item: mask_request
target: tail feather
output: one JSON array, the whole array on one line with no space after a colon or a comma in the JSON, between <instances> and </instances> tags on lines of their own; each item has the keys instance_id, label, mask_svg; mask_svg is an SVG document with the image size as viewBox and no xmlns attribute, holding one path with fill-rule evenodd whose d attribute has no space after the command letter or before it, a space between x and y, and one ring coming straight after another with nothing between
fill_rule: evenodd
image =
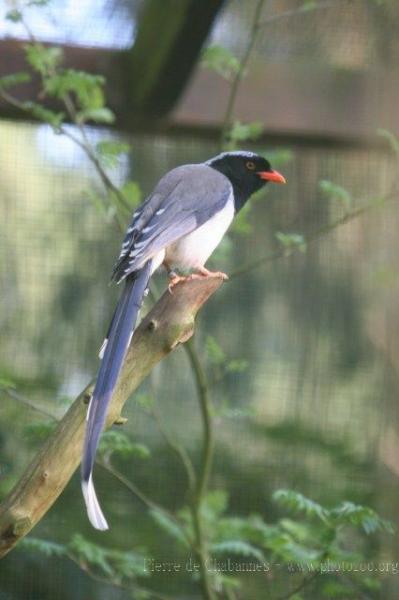
<instances>
[{"instance_id":1,"label":"tail feather","mask_svg":"<svg viewBox=\"0 0 399 600\"><path fill-rule=\"evenodd\" d=\"M82 489L89 518L95 528L103 530L109 528L99 505L92 480L92 473L97 449L101 433L105 423L108 406L129 347L142 301L151 273L152 262L150 259L140 271L126 279L125 288L118 303L107 338L97 379L88 411L82 464L81 468L82 484Z\"/></svg>"}]
</instances>

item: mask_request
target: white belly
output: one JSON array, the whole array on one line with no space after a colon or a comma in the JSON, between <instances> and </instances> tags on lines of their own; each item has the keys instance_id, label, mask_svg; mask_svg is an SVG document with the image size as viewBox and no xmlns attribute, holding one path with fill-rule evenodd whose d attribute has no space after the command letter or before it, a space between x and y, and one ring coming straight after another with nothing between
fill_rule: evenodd
<instances>
[{"instance_id":1,"label":"white belly","mask_svg":"<svg viewBox=\"0 0 399 600\"><path fill-rule=\"evenodd\" d=\"M169 267L183 270L195 269L204 266L207 260L218 245L233 220L234 214L234 202L231 194L224 208L208 221L194 231L180 239L166 249L166 261Z\"/></svg>"}]
</instances>

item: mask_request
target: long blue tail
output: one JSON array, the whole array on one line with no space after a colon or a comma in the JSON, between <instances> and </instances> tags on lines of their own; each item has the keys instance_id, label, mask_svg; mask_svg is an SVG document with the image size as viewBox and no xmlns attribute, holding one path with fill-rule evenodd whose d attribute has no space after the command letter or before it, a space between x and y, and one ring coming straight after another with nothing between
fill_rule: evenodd
<instances>
[{"instance_id":1,"label":"long blue tail","mask_svg":"<svg viewBox=\"0 0 399 600\"><path fill-rule=\"evenodd\" d=\"M108 529L108 525L99 505L92 480L92 473L99 439L105 423L108 407L128 350L144 295L151 273L152 260L149 260L141 270L128 277L123 291L114 314L96 382L88 411L83 457L81 466L82 488L89 519L94 527L101 530Z\"/></svg>"}]
</instances>

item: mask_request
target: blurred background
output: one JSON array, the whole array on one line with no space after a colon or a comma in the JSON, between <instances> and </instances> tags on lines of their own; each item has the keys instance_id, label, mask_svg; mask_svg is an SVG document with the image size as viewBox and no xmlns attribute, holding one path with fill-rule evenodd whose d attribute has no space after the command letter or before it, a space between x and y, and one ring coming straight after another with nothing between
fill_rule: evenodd
<instances>
[{"instance_id":1,"label":"blurred background","mask_svg":"<svg viewBox=\"0 0 399 600\"><path fill-rule=\"evenodd\" d=\"M277 488L293 488L330 507L343 499L368 505L398 525L399 463L398 409L399 335L398 213L395 198L338 227L292 255L276 259L232 279L205 305L194 340L213 381L211 393L215 406L216 448L212 487L228 490L230 512L241 515L258 513L271 523L278 512L270 497ZM398 25L399 7L396 1L359 0L330 2L321 10L308 10L267 22L270 17L303 7L303 0L273 0L264 3L261 27L236 98L233 119L263 123L263 133L256 141L240 144L265 154L287 179L287 186L270 189L254 201L245 221L228 236L209 264L230 273L282 247L276 233L309 235L343 215L344 205L319 187L323 179L347 189L353 208L391 194L397 178L397 160L377 128L399 133ZM109 214L99 211L90 200L101 185L91 163L73 142L0 103L0 241L1 315L0 374L3 381L12 381L19 393L52 413L59 414L96 373L98 351L119 291L107 283L122 237ZM130 155L120 159L111 176L118 186L128 179L138 182L144 197L165 172L178 164L204 161L220 151L220 132L232 83L200 63L200 49L219 44L240 58L246 52L257 1L101 0L54 0L44 11L30 6L26 17L38 40L64 45L68 64L106 75L108 99L117 117L115 127L88 127L89 140L122 140L132 145ZM124 409L129 420L123 431L150 449L151 456L121 461L120 469L156 500L175 510L183 504L186 483L181 466L139 400L154 396L165 427L197 459L200 451L201 427L196 393L186 354L181 347L157 367ZM112 527L107 541L88 526L77 475L34 531L34 536L63 542L76 530L97 542L124 549L145 546L153 558L167 557L170 539L153 524L142 505L104 471L97 469L97 487ZM93 598L137 598L129 592L94 581L71 562L32 553L18 547L0 563L0 599ZM28 432L43 416L4 393L0 407L0 497L4 496L19 477L39 443ZM24 28L2 18L0 25L0 71L2 76L20 68ZM380 535L369 542L379 560L399 562L398 536ZM158 575L156 585L174 598L200 598L187 582ZM270 598L263 579L255 575L247 578L245 598ZM384 575L380 598L398 598L397 574ZM217 351L240 365L218 377ZM161 273L155 281L159 292L166 287L166 277ZM14 4L0 1L1 16Z\"/></svg>"}]
</instances>

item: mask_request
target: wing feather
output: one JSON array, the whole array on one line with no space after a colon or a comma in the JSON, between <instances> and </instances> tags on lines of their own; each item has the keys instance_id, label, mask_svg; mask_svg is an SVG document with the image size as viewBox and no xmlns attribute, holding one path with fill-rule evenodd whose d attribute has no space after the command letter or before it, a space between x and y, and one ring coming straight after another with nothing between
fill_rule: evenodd
<instances>
[{"instance_id":1,"label":"wing feather","mask_svg":"<svg viewBox=\"0 0 399 600\"><path fill-rule=\"evenodd\" d=\"M227 177L210 167L203 164L179 167L171 171L162 178L152 194L133 215L132 221L122 245L121 252L113 271L112 278L119 283L128 275L141 267L149 259L166 247L199 227L224 207L231 193L231 185Z\"/></svg>"}]
</instances>

